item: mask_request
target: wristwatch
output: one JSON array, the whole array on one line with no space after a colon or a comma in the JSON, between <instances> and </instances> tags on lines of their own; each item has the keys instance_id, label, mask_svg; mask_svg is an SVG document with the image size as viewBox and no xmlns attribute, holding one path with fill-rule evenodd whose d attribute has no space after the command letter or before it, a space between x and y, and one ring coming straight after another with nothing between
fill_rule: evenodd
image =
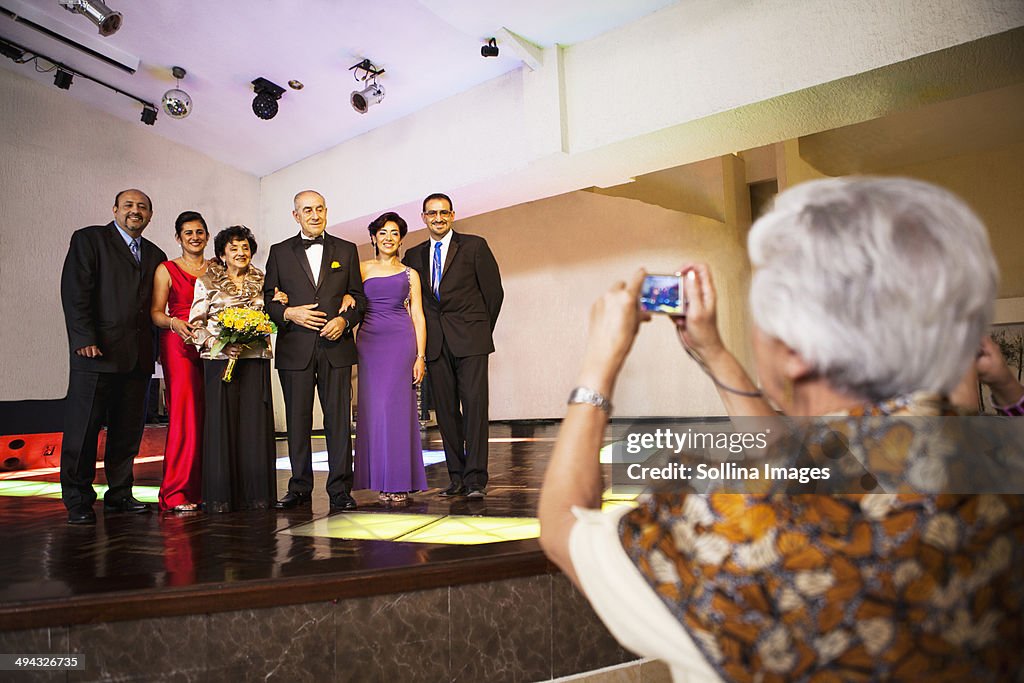
<instances>
[{"instance_id":1,"label":"wristwatch","mask_svg":"<svg viewBox=\"0 0 1024 683\"><path fill-rule=\"evenodd\" d=\"M567 401L568 405L581 404L589 404L602 410L609 416L612 410L612 406L608 398L594 390L583 386L578 386L572 390Z\"/></svg>"}]
</instances>

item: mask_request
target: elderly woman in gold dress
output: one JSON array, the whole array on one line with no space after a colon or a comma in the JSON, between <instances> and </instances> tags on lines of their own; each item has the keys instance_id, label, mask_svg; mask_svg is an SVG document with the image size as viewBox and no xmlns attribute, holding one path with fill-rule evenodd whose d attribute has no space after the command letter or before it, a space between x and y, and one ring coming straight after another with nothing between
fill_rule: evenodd
<instances>
[{"instance_id":1,"label":"elderly woman in gold dress","mask_svg":"<svg viewBox=\"0 0 1024 683\"><path fill-rule=\"evenodd\" d=\"M244 308L262 311L264 304L262 293L264 273L250 263L258 246L250 230L243 226L232 226L219 231L214 240L216 260L197 281L189 321L195 328L195 343L203 360L206 406L203 465L203 498L208 512L226 512L239 509L268 508L274 501L276 491L272 396L270 378L271 347L269 343L231 344L213 353L220 329L216 318L229 308ZM236 360L230 383L223 380L230 359Z\"/></svg>"},{"instance_id":2,"label":"elderly woman in gold dress","mask_svg":"<svg viewBox=\"0 0 1024 683\"><path fill-rule=\"evenodd\" d=\"M698 263L683 281L690 309L678 324L682 337L716 381L729 415L779 421L768 399L788 416L825 416L787 420L800 438L777 440L760 455L787 463L829 465L836 454L867 466L877 478L857 477L847 489L787 484L739 487L744 493L667 492L644 496L637 507L600 513L602 484L598 461L613 388L644 316L636 305L644 273L614 287L592 308L590 336L574 394L547 472L540 504L541 544L551 559L581 588L614 635L634 652L667 660L677 681L1017 680L1024 665L1024 503L1013 477L992 476L1021 458L1020 443L965 438L969 431L945 398L968 369L992 315L998 273L983 224L959 199L932 184L897 178L836 178L800 185L784 193L749 232L754 351L764 397L720 340L715 323L716 298L710 270Z\"/></svg>"}]
</instances>

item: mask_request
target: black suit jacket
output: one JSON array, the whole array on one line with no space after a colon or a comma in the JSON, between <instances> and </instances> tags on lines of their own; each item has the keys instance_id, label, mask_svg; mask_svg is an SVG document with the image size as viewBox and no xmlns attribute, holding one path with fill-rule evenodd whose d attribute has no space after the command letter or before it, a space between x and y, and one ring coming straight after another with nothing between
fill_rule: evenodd
<instances>
[{"instance_id":1,"label":"black suit jacket","mask_svg":"<svg viewBox=\"0 0 1024 683\"><path fill-rule=\"evenodd\" d=\"M421 278L423 307L427 326L427 359L431 361L438 359L444 341L456 357L490 354L494 351L492 334L503 300L503 291L498 266L485 240L479 236L453 233L443 267L439 291L440 302L430 287L430 240L409 249L403 262L418 272Z\"/></svg>"},{"instance_id":2,"label":"black suit jacket","mask_svg":"<svg viewBox=\"0 0 1024 683\"><path fill-rule=\"evenodd\" d=\"M120 373L136 370L152 374L154 367L155 348L154 339L155 331L150 316L154 274L158 265L167 258L164 252L151 242L142 237L139 264L112 221L104 226L90 226L75 231L64 263L61 280L61 296L69 343L71 369L107 373ZM98 346L103 355L98 358L86 358L75 354L76 350L91 345Z\"/></svg>"},{"instance_id":3,"label":"black suit jacket","mask_svg":"<svg viewBox=\"0 0 1024 683\"><path fill-rule=\"evenodd\" d=\"M317 343L324 347L332 367L357 365L357 354L352 331L361 320L366 308L356 246L350 242L324 233L324 245L319 284L315 284L300 236L296 235L272 246L268 258L264 288L265 309L278 326L275 364L278 369L301 370L307 367ZM319 310L328 314L328 320L337 316L344 294L349 294L356 300L356 307L341 314L347 323L344 334L334 342L321 337L318 332L285 321L283 317L285 306L273 301L275 287L289 296L288 307L316 303Z\"/></svg>"}]
</instances>

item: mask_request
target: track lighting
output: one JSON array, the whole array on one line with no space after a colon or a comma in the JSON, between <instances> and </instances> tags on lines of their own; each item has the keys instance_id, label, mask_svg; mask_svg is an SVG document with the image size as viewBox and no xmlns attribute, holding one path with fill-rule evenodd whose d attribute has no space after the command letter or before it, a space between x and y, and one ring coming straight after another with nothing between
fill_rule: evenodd
<instances>
[{"instance_id":1,"label":"track lighting","mask_svg":"<svg viewBox=\"0 0 1024 683\"><path fill-rule=\"evenodd\" d=\"M119 12L111 10L100 0L59 0L60 4L68 11L84 15L98 27L100 35L107 37L117 32L121 26L124 16Z\"/></svg>"},{"instance_id":2,"label":"track lighting","mask_svg":"<svg viewBox=\"0 0 1024 683\"><path fill-rule=\"evenodd\" d=\"M61 89L68 90L72 84L73 78L73 73L58 68L54 76L54 85Z\"/></svg>"},{"instance_id":3,"label":"track lighting","mask_svg":"<svg viewBox=\"0 0 1024 683\"><path fill-rule=\"evenodd\" d=\"M486 58L493 57L497 57L499 54L499 48L497 47L495 38L490 38L484 46L482 46L480 50L481 56Z\"/></svg>"},{"instance_id":4,"label":"track lighting","mask_svg":"<svg viewBox=\"0 0 1024 683\"><path fill-rule=\"evenodd\" d=\"M350 95L350 104L355 111L361 114L366 114L370 106L381 103L385 94L384 88L376 82L376 78L386 72L374 66L369 59L365 59L348 69L353 72L355 80L367 85L363 89L354 91Z\"/></svg>"},{"instance_id":5,"label":"track lighting","mask_svg":"<svg viewBox=\"0 0 1024 683\"><path fill-rule=\"evenodd\" d=\"M180 79L184 78L186 74L186 69L175 65L172 69L172 74L176 80L176 87L165 92L162 99L162 109L171 117L177 119L182 119L186 117L190 114L192 107L192 101L189 95L185 91L178 89Z\"/></svg>"},{"instance_id":6,"label":"track lighting","mask_svg":"<svg viewBox=\"0 0 1024 683\"><path fill-rule=\"evenodd\" d=\"M252 104L252 108L255 115L261 119L269 120L275 117L278 112L278 101L285 91L282 87L262 77L260 77L252 81L256 95Z\"/></svg>"},{"instance_id":7,"label":"track lighting","mask_svg":"<svg viewBox=\"0 0 1024 683\"><path fill-rule=\"evenodd\" d=\"M0 55L10 58L17 64L33 64L38 72L45 73L55 72L54 83L59 88L68 89L74 77L86 79L113 92L133 100L143 105L141 121L148 125L153 125L156 119L157 111L156 105L131 93L72 67L38 51L31 51L27 48L4 38L0 38Z\"/></svg>"}]
</instances>

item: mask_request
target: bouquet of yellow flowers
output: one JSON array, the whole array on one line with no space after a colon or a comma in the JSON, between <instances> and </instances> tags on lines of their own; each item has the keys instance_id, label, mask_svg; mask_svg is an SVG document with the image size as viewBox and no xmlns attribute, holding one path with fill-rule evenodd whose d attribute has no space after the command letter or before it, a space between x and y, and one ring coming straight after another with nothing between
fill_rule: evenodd
<instances>
[{"instance_id":1,"label":"bouquet of yellow flowers","mask_svg":"<svg viewBox=\"0 0 1024 683\"><path fill-rule=\"evenodd\" d=\"M220 330L211 348L211 355L215 356L222 352L224 348L230 344L237 344L246 347L256 343L269 345L269 335L277 332L276 326L266 313L253 309L237 307L224 309L216 318ZM223 382L231 382L236 359L231 358L222 377Z\"/></svg>"}]
</instances>

